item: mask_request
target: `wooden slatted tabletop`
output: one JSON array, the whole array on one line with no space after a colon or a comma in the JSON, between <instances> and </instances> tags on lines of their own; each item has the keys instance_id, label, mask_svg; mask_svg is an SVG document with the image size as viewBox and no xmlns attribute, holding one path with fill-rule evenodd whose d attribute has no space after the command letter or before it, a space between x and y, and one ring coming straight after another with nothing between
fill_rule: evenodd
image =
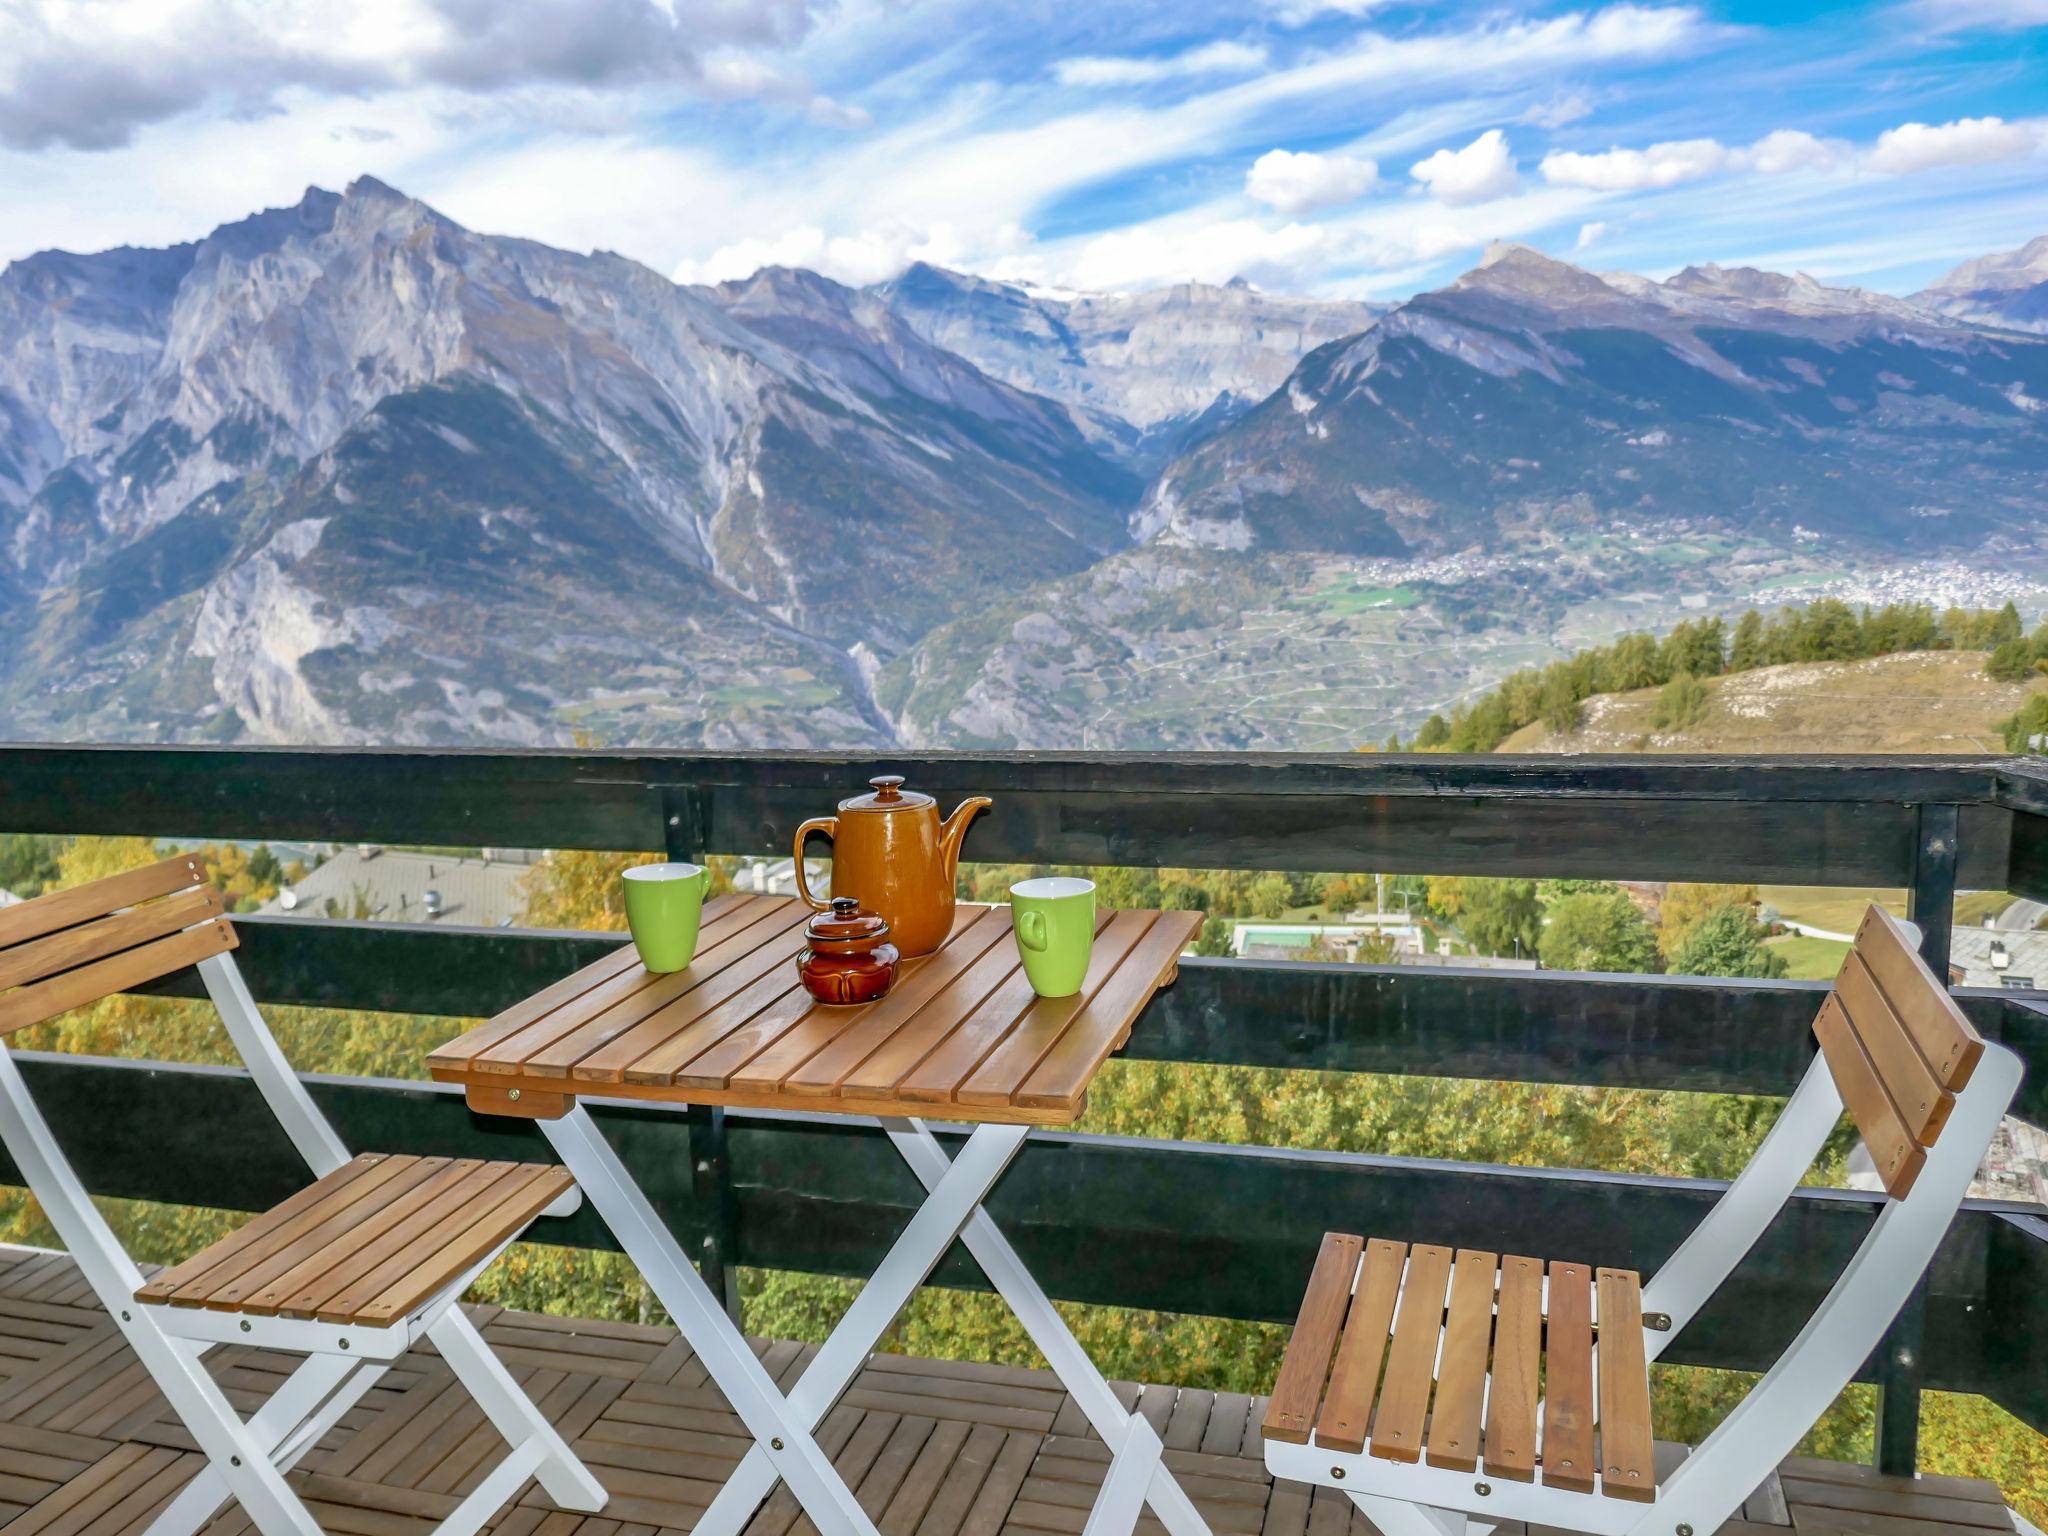
<instances>
[{"instance_id":1,"label":"wooden slatted tabletop","mask_svg":"<svg viewBox=\"0 0 2048 1536\"><path fill-rule=\"evenodd\" d=\"M1178 958L1199 929L1201 913L1130 910L1100 912L1092 959L1080 993L1066 999L1039 999L1024 977L1007 907L961 905L946 943L934 954L904 963L888 996L854 1007L817 1005L800 986L796 970L809 910L795 899L729 894L706 904L695 960L685 970L660 976L644 970L631 943L450 1042L428 1058L435 1079L464 1085L471 1105L484 1112L552 1119L566 1112L578 1095L1030 1124L1069 1124L1082 1113L1089 1083L1154 993L1176 975Z\"/></svg>"}]
</instances>

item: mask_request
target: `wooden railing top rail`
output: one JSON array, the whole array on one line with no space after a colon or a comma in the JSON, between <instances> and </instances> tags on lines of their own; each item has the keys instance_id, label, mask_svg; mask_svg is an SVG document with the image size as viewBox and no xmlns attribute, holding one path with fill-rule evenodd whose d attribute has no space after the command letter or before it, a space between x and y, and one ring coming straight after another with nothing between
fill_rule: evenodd
<instances>
[{"instance_id":1,"label":"wooden railing top rail","mask_svg":"<svg viewBox=\"0 0 2048 1536\"><path fill-rule=\"evenodd\" d=\"M1326 754L841 753L438 749L0 746L0 830L192 836L762 854L785 853L796 825L879 771L904 771L941 798L989 792L997 804L970 832L966 856L984 861L1608 877L1898 886L1912 883L1921 807L1959 807L1962 885L2000 889L2016 859L2034 880L2044 837L2031 824L2035 795L2048 799L2033 765L1999 757L1708 758ZM2016 809L2031 829L2015 838Z\"/></svg>"}]
</instances>

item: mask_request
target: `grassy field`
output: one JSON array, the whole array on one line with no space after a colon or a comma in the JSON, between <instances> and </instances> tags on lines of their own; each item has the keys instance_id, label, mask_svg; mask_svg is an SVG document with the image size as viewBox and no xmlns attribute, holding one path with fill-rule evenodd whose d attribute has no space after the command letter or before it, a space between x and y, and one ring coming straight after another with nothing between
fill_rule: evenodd
<instances>
[{"instance_id":1,"label":"grassy field","mask_svg":"<svg viewBox=\"0 0 2048 1536\"><path fill-rule=\"evenodd\" d=\"M1830 980L1836 975L1849 946L1835 941L1791 935L1767 941L1770 948L1786 960L1788 977L1795 979Z\"/></svg>"}]
</instances>

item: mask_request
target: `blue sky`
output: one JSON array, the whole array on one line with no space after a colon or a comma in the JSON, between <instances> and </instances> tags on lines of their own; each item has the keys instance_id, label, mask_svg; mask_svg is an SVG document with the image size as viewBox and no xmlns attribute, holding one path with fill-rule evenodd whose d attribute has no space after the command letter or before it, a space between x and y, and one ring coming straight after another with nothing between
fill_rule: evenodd
<instances>
[{"instance_id":1,"label":"blue sky","mask_svg":"<svg viewBox=\"0 0 2048 1536\"><path fill-rule=\"evenodd\" d=\"M1665 274L1695 260L1806 270L1825 280L1910 292L1961 260L2048 233L2048 0L1900 0L1887 4L1402 4L1379 0L1254 0L1237 6L845 0L365 0L343 7L297 0L6 0L0 22L0 259L43 247L172 242L319 185L372 173L474 226L580 249L616 249L687 281L736 277L767 261L814 267L847 281L875 281L917 258L1054 287L1131 288L1242 275L1273 290L1388 297L1434 285L1471 266L1492 238L1517 239L1590 266Z\"/></svg>"}]
</instances>

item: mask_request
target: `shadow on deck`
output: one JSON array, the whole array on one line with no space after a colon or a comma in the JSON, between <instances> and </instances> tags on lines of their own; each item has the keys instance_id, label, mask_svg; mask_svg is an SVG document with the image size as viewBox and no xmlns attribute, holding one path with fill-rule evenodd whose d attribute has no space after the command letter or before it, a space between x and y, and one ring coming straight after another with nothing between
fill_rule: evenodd
<instances>
[{"instance_id":1,"label":"shadow on deck","mask_svg":"<svg viewBox=\"0 0 2048 1536\"><path fill-rule=\"evenodd\" d=\"M819 1435L885 1536L1073 1536L1081 1531L1109 1457L1059 1383L1045 1371L875 1355ZM67 1256L0 1247L0 1521L9 1536L139 1536L202 1460ZM690 1528L748 1445L741 1426L672 1328L577 1320L483 1308L472 1311L484 1335L613 1494L601 1517L554 1512L533 1483L489 1527L495 1536L655 1536ZM406 1356L293 1475L318 1520L336 1536L424 1536L496 1462L504 1448L471 1400L429 1350ZM1337 1493L1269 1479L1260 1458L1258 1428L1265 1401L1234 1393L1118 1384L1163 1435L1167 1458L1218 1536L1377 1536ZM1857 1466L1793 1458L1755 1495L1725 1533L1799 1532L1799 1536L1922 1536L2015 1529L1996 1487L1982 1480L1927 1476L1911 1484ZM230 1347L211 1357L227 1394L246 1415L290 1372L294 1358ZM748 1526L748 1536L816 1536L780 1488ZM755 1341L771 1373L787 1391L813 1350L787 1341ZM233 1505L207 1526L208 1536L239 1536L254 1529ZM1163 1536L1149 1517L1139 1531Z\"/></svg>"}]
</instances>

